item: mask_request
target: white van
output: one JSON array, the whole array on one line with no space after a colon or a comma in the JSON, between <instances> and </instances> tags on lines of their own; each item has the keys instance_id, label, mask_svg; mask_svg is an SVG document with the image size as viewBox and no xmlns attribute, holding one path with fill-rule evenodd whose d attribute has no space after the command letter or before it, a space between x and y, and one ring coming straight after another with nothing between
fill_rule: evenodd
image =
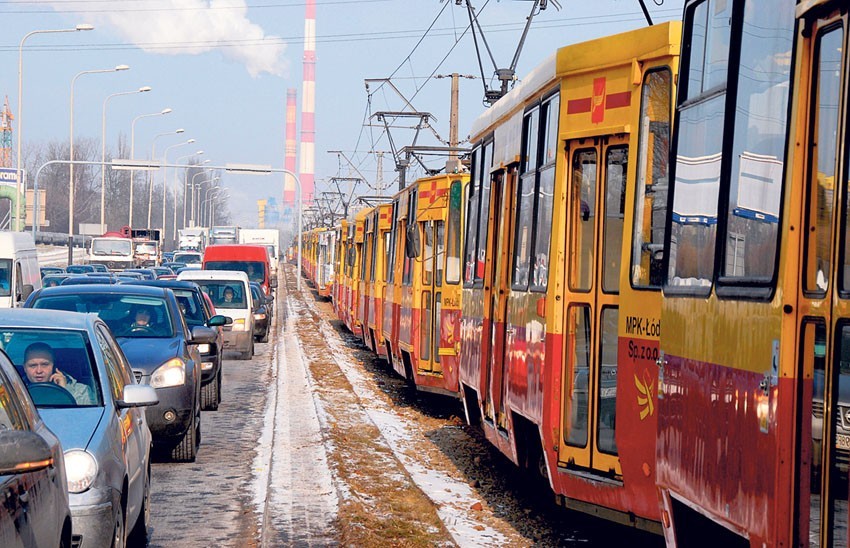
<instances>
[{"instance_id":1,"label":"white van","mask_svg":"<svg viewBox=\"0 0 850 548\"><path fill-rule=\"evenodd\" d=\"M191 281L200 286L201 290L209 296L218 314L231 317L233 321L231 325L222 326L223 346L224 351L237 351L241 353L240 359L249 360L254 356L254 327L253 302L248 277L244 272L224 270L184 270L178 276L178 281Z\"/></svg>"},{"instance_id":2,"label":"white van","mask_svg":"<svg viewBox=\"0 0 850 548\"><path fill-rule=\"evenodd\" d=\"M10 308L22 306L27 297L34 291L41 288L41 276L35 243L30 233L20 232L0 231L0 308Z\"/></svg>"}]
</instances>

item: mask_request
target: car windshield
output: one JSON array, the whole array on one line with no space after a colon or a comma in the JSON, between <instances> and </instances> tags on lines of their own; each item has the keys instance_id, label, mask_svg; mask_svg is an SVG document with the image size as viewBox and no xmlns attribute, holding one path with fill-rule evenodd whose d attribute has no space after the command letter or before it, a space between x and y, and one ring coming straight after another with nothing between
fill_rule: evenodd
<instances>
[{"instance_id":1,"label":"car windshield","mask_svg":"<svg viewBox=\"0 0 850 548\"><path fill-rule=\"evenodd\" d=\"M81 274L90 272L94 272L94 268L88 265L69 265L66 269L66 273Z\"/></svg>"},{"instance_id":2,"label":"car windshield","mask_svg":"<svg viewBox=\"0 0 850 548\"><path fill-rule=\"evenodd\" d=\"M187 324L191 327L205 325L206 319L201 304L197 299L198 295L194 292L190 290L178 289L173 289L184 316Z\"/></svg>"},{"instance_id":3,"label":"car windshield","mask_svg":"<svg viewBox=\"0 0 850 548\"><path fill-rule=\"evenodd\" d=\"M94 364L88 338L78 331L48 329L18 328L0 328L0 346L8 355L25 384L35 405L40 408L65 408L99 406L103 405L97 369Z\"/></svg>"},{"instance_id":4,"label":"car windshield","mask_svg":"<svg viewBox=\"0 0 850 548\"><path fill-rule=\"evenodd\" d=\"M194 253L176 253L174 257L174 262L180 262L186 264L198 264L202 262L202 258L200 254Z\"/></svg>"},{"instance_id":5,"label":"car windshield","mask_svg":"<svg viewBox=\"0 0 850 548\"><path fill-rule=\"evenodd\" d=\"M0 296L11 296L11 283L12 261L9 259L2 259L0 262Z\"/></svg>"},{"instance_id":6,"label":"car windshield","mask_svg":"<svg viewBox=\"0 0 850 548\"><path fill-rule=\"evenodd\" d=\"M202 291L208 294L216 309L238 309L246 307L246 300L244 292L245 288L244 283L237 280L192 280L200 286Z\"/></svg>"},{"instance_id":7,"label":"car windshield","mask_svg":"<svg viewBox=\"0 0 850 548\"><path fill-rule=\"evenodd\" d=\"M136 253L152 254L156 254L156 244L149 242L141 242L136 245Z\"/></svg>"},{"instance_id":8,"label":"car windshield","mask_svg":"<svg viewBox=\"0 0 850 548\"><path fill-rule=\"evenodd\" d=\"M117 293L84 293L69 295L40 295L33 304L33 308L62 310L87 313L97 313L101 319L105 321L116 337L141 338L171 338L174 334L174 328L168 310L167 303L164 298L123 294Z\"/></svg>"},{"instance_id":9,"label":"car windshield","mask_svg":"<svg viewBox=\"0 0 850 548\"><path fill-rule=\"evenodd\" d=\"M250 281L264 282L264 267L262 262L244 261L212 261L206 262L204 268L207 270L232 270L246 272Z\"/></svg>"},{"instance_id":10,"label":"car windshield","mask_svg":"<svg viewBox=\"0 0 850 548\"><path fill-rule=\"evenodd\" d=\"M94 239L92 242L92 254L99 256L126 256L131 255L132 251L131 240L104 240Z\"/></svg>"}]
</instances>

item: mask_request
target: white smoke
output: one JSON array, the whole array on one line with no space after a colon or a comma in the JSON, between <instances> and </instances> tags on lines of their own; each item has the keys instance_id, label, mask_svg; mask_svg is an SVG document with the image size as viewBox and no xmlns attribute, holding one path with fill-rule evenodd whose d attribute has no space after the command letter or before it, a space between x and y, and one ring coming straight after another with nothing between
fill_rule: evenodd
<instances>
[{"instance_id":1,"label":"white smoke","mask_svg":"<svg viewBox=\"0 0 850 548\"><path fill-rule=\"evenodd\" d=\"M74 11L82 20L94 24L96 28L109 28L123 38L149 53L175 55L187 54L194 55L217 50L226 58L244 64L251 77L265 73L281 76L285 69L284 53L287 45L278 37L266 35L261 27L247 19L247 5L245 0L129 0L121 2L72 2L46 2L58 11Z\"/></svg>"}]
</instances>

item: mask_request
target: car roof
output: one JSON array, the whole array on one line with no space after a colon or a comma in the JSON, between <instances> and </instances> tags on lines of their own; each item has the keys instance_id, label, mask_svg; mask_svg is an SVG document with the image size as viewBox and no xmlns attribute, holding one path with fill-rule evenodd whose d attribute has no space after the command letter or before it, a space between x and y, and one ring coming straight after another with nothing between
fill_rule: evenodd
<instances>
[{"instance_id":1,"label":"car roof","mask_svg":"<svg viewBox=\"0 0 850 548\"><path fill-rule=\"evenodd\" d=\"M135 280L124 282L125 287L128 285L135 286L133 285L160 287L172 289L196 290L200 293L200 289L197 284L191 281L181 281L174 279L158 279L156 280Z\"/></svg>"},{"instance_id":2,"label":"car roof","mask_svg":"<svg viewBox=\"0 0 850 548\"><path fill-rule=\"evenodd\" d=\"M39 296L45 295L90 294L104 294L104 293L142 296L161 297L167 295L167 289L162 287L154 287L132 284L125 284L87 284L68 286L59 286L39 289Z\"/></svg>"},{"instance_id":3,"label":"car roof","mask_svg":"<svg viewBox=\"0 0 850 548\"><path fill-rule=\"evenodd\" d=\"M246 273L241 271L225 270L210 270L191 269L187 270L181 270L178 276L178 280L226 280L243 281L247 283L249 281Z\"/></svg>"},{"instance_id":4,"label":"car roof","mask_svg":"<svg viewBox=\"0 0 850 548\"><path fill-rule=\"evenodd\" d=\"M83 313L46 309L16 308L18 309L0 309L0 326L15 327L59 328L85 330L89 329L98 319L97 314L91 313L87 314ZM75 292L81 287L74 286ZM47 289L62 289L61 287Z\"/></svg>"}]
</instances>

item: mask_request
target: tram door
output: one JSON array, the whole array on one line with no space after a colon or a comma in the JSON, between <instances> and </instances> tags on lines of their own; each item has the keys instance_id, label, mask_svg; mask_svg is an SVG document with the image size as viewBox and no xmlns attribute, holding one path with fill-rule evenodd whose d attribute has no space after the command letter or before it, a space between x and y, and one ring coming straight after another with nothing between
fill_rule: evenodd
<instances>
[{"instance_id":1,"label":"tram door","mask_svg":"<svg viewBox=\"0 0 850 548\"><path fill-rule=\"evenodd\" d=\"M803 178L805 231L802 244L799 310L798 384L800 401L797 427L802 443L798 444L798 544L813 546L848 546L848 469L850 465L850 300L850 209L848 205L848 140L842 126L847 118L847 17L846 13L813 21L807 52L812 55L811 72L808 93L808 117L806 159Z\"/></svg>"},{"instance_id":2,"label":"tram door","mask_svg":"<svg viewBox=\"0 0 850 548\"><path fill-rule=\"evenodd\" d=\"M628 150L628 140L617 137L602 137L568 142L568 156L571 162L568 175L568 254L566 266L565 360L563 377L562 441L559 445L559 462L571 468L588 469L605 476L621 476L615 436L616 427L617 363L619 296L619 261L611 262L619 253L622 237Z\"/></svg>"},{"instance_id":3,"label":"tram door","mask_svg":"<svg viewBox=\"0 0 850 548\"><path fill-rule=\"evenodd\" d=\"M439 349L440 343L440 329L444 254L445 224L443 220L430 220L421 223L423 238L422 290L421 299L419 340L419 371L434 372L441 372Z\"/></svg>"},{"instance_id":4,"label":"tram door","mask_svg":"<svg viewBox=\"0 0 850 548\"><path fill-rule=\"evenodd\" d=\"M507 326L507 304L510 291L509 275L510 253L510 241L512 222L512 213L515 206L512 200L516 169L512 166L506 176L504 169L494 173L491 180L492 189L493 215L491 230L495 238L494 259L490 283L492 289L489 302L490 334L490 351L485 397L485 416L499 428L506 429L505 399L507 383L505 377L506 352L508 331Z\"/></svg>"}]
</instances>

